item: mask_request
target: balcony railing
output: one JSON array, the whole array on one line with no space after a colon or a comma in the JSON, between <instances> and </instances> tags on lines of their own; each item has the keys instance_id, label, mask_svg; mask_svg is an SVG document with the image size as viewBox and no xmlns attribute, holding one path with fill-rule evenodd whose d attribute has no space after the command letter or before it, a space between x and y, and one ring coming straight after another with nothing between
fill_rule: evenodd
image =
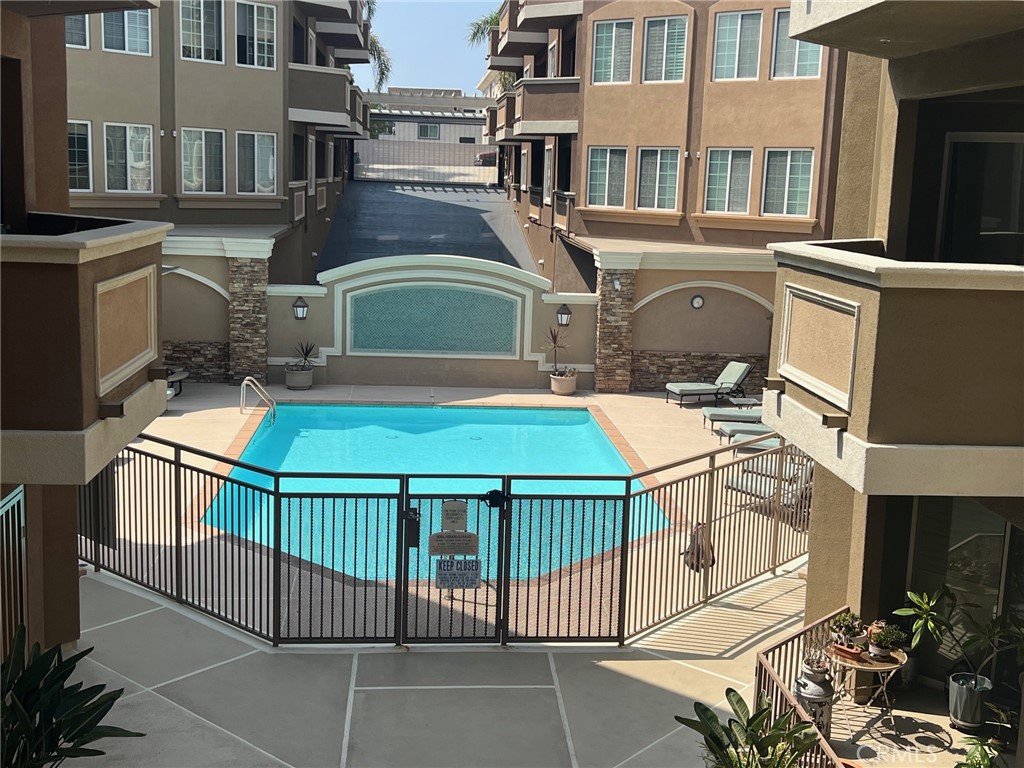
<instances>
[{"instance_id":1,"label":"balcony railing","mask_svg":"<svg viewBox=\"0 0 1024 768\"><path fill-rule=\"evenodd\" d=\"M513 131L515 119L516 101L515 91L509 91L498 98L497 103L496 128L495 137L498 142L511 141L514 135Z\"/></svg>"},{"instance_id":2,"label":"balcony railing","mask_svg":"<svg viewBox=\"0 0 1024 768\"><path fill-rule=\"evenodd\" d=\"M328 113L334 116L334 125L349 125L351 121L350 96L352 89L352 81L351 72L343 69L288 63L288 109L297 111L292 113L301 116L302 111ZM319 122L325 122L328 118L320 115Z\"/></svg>"},{"instance_id":3,"label":"balcony railing","mask_svg":"<svg viewBox=\"0 0 1024 768\"><path fill-rule=\"evenodd\" d=\"M488 69L496 71L516 71L521 72L524 64L524 60L522 55L515 55L507 53L503 53L499 50L501 38L499 27L491 27L488 42Z\"/></svg>"},{"instance_id":4,"label":"balcony railing","mask_svg":"<svg viewBox=\"0 0 1024 768\"><path fill-rule=\"evenodd\" d=\"M820 732L810 716L797 700L792 689L800 673L803 660L810 652L822 649L830 644L829 624L835 616L850 609L845 607L825 617L788 635L771 646L758 652L757 656L753 697L758 697L762 691L766 693L773 709L773 716L777 717L794 710L797 718L812 725L817 736L817 742L813 749L802 757L799 764L801 768L843 768L844 764L833 750L825 735Z\"/></svg>"},{"instance_id":5,"label":"balcony railing","mask_svg":"<svg viewBox=\"0 0 1024 768\"><path fill-rule=\"evenodd\" d=\"M580 80L577 76L565 78L540 78L522 79L517 82L515 88L517 111L517 118L513 133L518 136L541 136L578 133L579 108L580 104Z\"/></svg>"}]
</instances>

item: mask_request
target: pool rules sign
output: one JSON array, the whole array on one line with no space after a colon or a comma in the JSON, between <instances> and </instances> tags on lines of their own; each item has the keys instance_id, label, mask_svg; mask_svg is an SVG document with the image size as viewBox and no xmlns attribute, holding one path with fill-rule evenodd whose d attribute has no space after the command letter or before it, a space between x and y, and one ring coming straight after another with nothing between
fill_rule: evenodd
<instances>
[{"instance_id":1,"label":"pool rules sign","mask_svg":"<svg viewBox=\"0 0 1024 768\"><path fill-rule=\"evenodd\" d=\"M443 590L466 589L479 589L481 581L481 564L479 558L479 539L476 533L466 531L467 525L467 502L450 499L442 504L442 531L429 535L429 555L444 557L437 562L435 584L437 588ZM466 559L455 559L455 556L462 556Z\"/></svg>"}]
</instances>

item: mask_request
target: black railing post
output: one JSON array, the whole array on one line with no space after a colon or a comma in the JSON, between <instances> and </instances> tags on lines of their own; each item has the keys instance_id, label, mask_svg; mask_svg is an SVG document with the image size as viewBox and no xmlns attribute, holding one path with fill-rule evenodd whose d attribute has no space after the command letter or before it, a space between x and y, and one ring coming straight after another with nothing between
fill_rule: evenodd
<instances>
[{"instance_id":1,"label":"black railing post","mask_svg":"<svg viewBox=\"0 0 1024 768\"><path fill-rule=\"evenodd\" d=\"M281 634L281 560L282 538L282 514L280 490L280 477L275 472L274 477L273 498L274 520L274 535L272 597L272 642L275 647L280 644Z\"/></svg>"},{"instance_id":2,"label":"black railing post","mask_svg":"<svg viewBox=\"0 0 1024 768\"><path fill-rule=\"evenodd\" d=\"M709 460L710 470L707 476L707 483L705 505L705 520L704 535L701 542L701 552L703 552L702 571L702 596L701 603L706 604L711 596L711 588L710 584L711 578L711 565L709 549L705 544L713 541L713 531L712 527L715 498L715 485L717 481L716 464L716 455L712 454Z\"/></svg>"},{"instance_id":3,"label":"black railing post","mask_svg":"<svg viewBox=\"0 0 1024 768\"><path fill-rule=\"evenodd\" d=\"M500 510L499 523L499 548L498 579L501 586L500 597L501 604L498 608L498 634L501 645L507 645L509 637L509 614L511 571L510 565L511 553L511 532L512 502L511 496L512 484L511 478L507 475L502 478L502 492L505 498Z\"/></svg>"},{"instance_id":4,"label":"black railing post","mask_svg":"<svg viewBox=\"0 0 1024 768\"><path fill-rule=\"evenodd\" d=\"M628 556L631 533L631 477L625 479L625 489L622 502L622 530L620 546L618 613L618 646L624 646L627 634L626 626L628 601Z\"/></svg>"},{"instance_id":5,"label":"black railing post","mask_svg":"<svg viewBox=\"0 0 1024 768\"><path fill-rule=\"evenodd\" d=\"M175 576L174 597L180 604L183 600L183 529L185 523L182 499L182 477L181 446L175 446L173 471L174 483L174 517L175 525L174 538Z\"/></svg>"},{"instance_id":6,"label":"black railing post","mask_svg":"<svg viewBox=\"0 0 1024 768\"><path fill-rule=\"evenodd\" d=\"M777 575L779 560L779 547L781 531L782 495L782 488L785 475L785 469L788 462L788 451L785 439L780 437L780 446L777 450L776 462L775 485L772 502L773 512L772 518L773 522L771 548L771 569L772 575Z\"/></svg>"},{"instance_id":7,"label":"black railing post","mask_svg":"<svg viewBox=\"0 0 1024 768\"><path fill-rule=\"evenodd\" d=\"M403 474L400 478L399 496L397 503L395 586L394 640L397 647L404 644L407 620L408 558L406 535L409 506L409 483L408 476Z\"/></svg>"}]
</instances>

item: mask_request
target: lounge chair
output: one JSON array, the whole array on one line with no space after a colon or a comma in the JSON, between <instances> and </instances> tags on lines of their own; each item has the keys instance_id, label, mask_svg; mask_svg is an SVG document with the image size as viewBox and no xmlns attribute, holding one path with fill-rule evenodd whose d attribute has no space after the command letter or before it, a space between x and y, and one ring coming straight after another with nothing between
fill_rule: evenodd
<instances>
[{"instance_id":1,"label":"lounge chair","mask_svg":"<svg viewBox=\"0 0 1024 768\"><path fill-rule=\"evenodd\" d=\"M708 422L714 423L723 421L732 422L759 423L762 418L762 409L758 408L743 409L708 406L702 409L703 421L705 427Z\"/></svg>"},{"instance_id":2,"label":"lounge chair","mask_svg":"<svg viewBox=\"0 0 1024 768\"><path fill-rule=\"evenodd\" d=\"M768 438L734 450L734 454L740 453L744 454L757 453L780 447L781 443L781 439L776 437L774 438ZM730 444L735 444L742 443L755 438L757 436L746 434L739 434L730 438Z\"/></svg>"},{"instance_id":3,"label":"lounge chair","mask_svg":"<svg viewBox=\"0 0 1024 768\"><path fill-rule=\"evenodd\" d=\"M735 393L742 394L741 385L751 369L751 364L733 361L728 363L723 371L714 382L674 382L666 385L666 403L670 394L678 395L680 408L684 397L689 396L694 396L698 398L705 396L711 396L715 398L716 403L721 399Z\"/></svg>"},{"instance_id":4,"label":"lounge chair","mask_svg":"<svg viewBox=\"0 0 1024 768\"><path fill-rule=\"evenodd\" d=\"M773 428L760 423L722 422L717 425L713 430L721 437L729 437L740 436L744 439L750 439L755 436L760 435L765 435L774 432Z\"/></svg>"}]
</instances>

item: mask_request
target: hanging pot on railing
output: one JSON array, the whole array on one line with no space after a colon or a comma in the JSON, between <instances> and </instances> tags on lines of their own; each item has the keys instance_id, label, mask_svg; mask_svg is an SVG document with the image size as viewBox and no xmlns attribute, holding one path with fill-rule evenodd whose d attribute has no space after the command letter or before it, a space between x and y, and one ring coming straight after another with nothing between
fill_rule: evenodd
<instances>
[{"instance_id":1,"label":"hanging pot on railing","mask_svg":"<svg viewBox=\"0 0 1024 768\"><path fill-rule=\"evenodd\" d=\"M800 675L794 684L794 692L798 701L810 716L821 733L826 739L830 737L834 688L827 668L820 666L813 666L805 662L802 666Z\"/></svg>"}]
</instances>

